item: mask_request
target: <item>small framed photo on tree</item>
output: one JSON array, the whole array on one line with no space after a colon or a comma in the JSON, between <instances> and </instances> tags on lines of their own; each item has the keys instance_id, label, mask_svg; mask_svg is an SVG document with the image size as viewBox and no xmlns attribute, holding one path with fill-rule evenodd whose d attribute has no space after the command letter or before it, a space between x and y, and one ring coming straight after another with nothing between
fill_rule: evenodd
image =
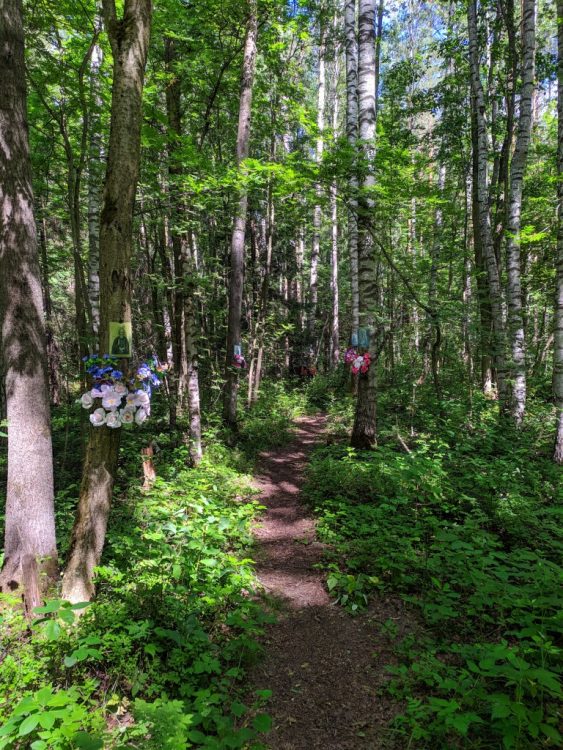
<instances>
[{"instance_id":1,"label":"small framed photo on tree","mask_svg":"<svg viewBox=\"0 0 563 750\"><path fill-rule=\"evenodd\" d=\"M132 325L129 320L124 322L110 322L109 327L109 352L113 357L130 358L132 350Z\"/></svg>"}]
</instances>

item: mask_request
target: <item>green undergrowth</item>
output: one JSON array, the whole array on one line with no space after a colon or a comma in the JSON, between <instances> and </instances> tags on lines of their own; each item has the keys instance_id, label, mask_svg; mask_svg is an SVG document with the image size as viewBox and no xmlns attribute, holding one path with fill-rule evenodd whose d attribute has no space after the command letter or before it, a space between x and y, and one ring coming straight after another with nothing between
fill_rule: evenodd
<instances>
[{"instance_id":1,"label":"green undergrowth","mask_svg":"<svg viewBox=\"0 0 563 750\"><path fill-rule=\"evenodd\" d=\"M389 691L406 706L392 728L399 747L447 750L451 748L513 748L530 750L560 746L559 721L563 597L561 572L563 487L560 470L551 463L549 442L552 420L548 410L532 404L526 428L519 433L498 423L495 405L475 396L471 408L451 398L441 418L429 393L418 396L415 414L399 389L384 391L381 402L380 446L373 452L357 453L337 438L349 431L353 405L345 396L332 403L330 425L337 444L317 449L311 461L305 494L318 516L318 534L332 546L326 566L328 586L336 600L353 612L360 611L379 592L393 592L409 603L416 624L408 636L396 639L397 666L393 668ZM391 620L383 627L388 635L398 635L395 624Z\"/></svg>"},{"instance_id":2,"label":"green undergrowth","mask_svg":"<svg viewBox=\"0 0 563 750\"><path fill-rule=\"evenodd\" d=\"M0 749L141 748L145 750L182 750L186 748L260 748L260 735L270 727L270 718L261 708L269 696L267 690L249 696L244 681L246 671L259 657L257 638L271 617L263 612L254 594L256 584L250 552L250 524L261 509L249 479L256 453L280 444L290 436L292 420L302 407L303 397L276 385L264 387L261 399L243 418L236 445L230 448L212 419L206 429L206 455L196 470L187 466L187 449L177 435L166 431L163 420L154 419L149 430L124 435L118 479L103 558L96 575L97 599L76 618L77 611L54 596L38 614L41 618L29 629L18 608L5 603L0 612ZM55 457L65 461L57 492L57 518L61 551L64 558L78 490L80 434L63 416L55 417ZM140 448L150 440L155 441L157 479L150 491L142 491Z\"/></svg>"}]
</instances>

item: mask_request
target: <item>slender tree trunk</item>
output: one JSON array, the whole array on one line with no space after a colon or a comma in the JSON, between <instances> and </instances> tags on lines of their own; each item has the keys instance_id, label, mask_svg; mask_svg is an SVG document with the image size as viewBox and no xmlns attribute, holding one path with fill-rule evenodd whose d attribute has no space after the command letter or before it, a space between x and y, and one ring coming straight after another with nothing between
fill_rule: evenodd
<instances>
[{"instance_id":1,"label":"slender tree trunk","mask_svg":"<svg viewBox=\"0 0 563 750\"><path fill-rule=\"evenodd\" d=\"M183 171L178 150L182 133L181 102L180 80L175 70L176 52L173 39L167 38L165 42L165 49L167 69L172 78L166 89L166 99L170 136L168 149L170 158L169 173L173 181L170 191L170 202L172 210L171 232L175 267L175 310L177 345L180 362L175 364L180 367L178 395L187 400L189 420L189 430L188 440L191 463L196 466L201 459L202 455L198 360L196 311L194 302L197 274L193 258L193 238L181 225L186 222L186 207L182 199L180 179Z\"/></svg>"},{"instance_id":2,"label":"slender tree trunk","mask_svg":"<svg viewBox=\"0 0 563 750\"><path fill-rule=\"evenodd\" d=\"M318 268L319 264L322 220L322 209L321 205L322 185L318 182L316 187L317 201L313 213L313 227L310 272L310 284L308 330L309 346L311 351L316 352L318 345L316 330L317 326L318 284ZM317 119L316 161L319 168L322 161L324 148L325 107L326 93L326 60L325 29L321 21L318 66Z\"/></svg>"},{"instance_id":3,"label":"slender tree trunk","mask_svg":"<svg viewBox=\"0 0 563 750\"><path fill-rule=\"evenodd\" d=\"M358 73L358 44L356 26L356 20L357 0L346 0L345 11L346 63L346 131L349 147L355 159L358 131L358 93L357 89ZM358 256L358 227L357 223L358 201L357 197L358 189L358 181L355 167L351 171L349 183L350 197L348 203L348 252L350 260L351 274L351 301L352 333L357 334L359 326Z\"/></svg>"},{"instance_id":4,"label":"slender tree trunk","mask_svg":"<svg viewBox=\"0 0 563 750\"><path fill-rule=\"evenodd\" d=\"M375 332L377 295L375 267L375 247L372 234L373 218L375 204L373 193L375 182L376 91L375 82L375 0L359 0L359 52L358 75L359 111L359 132L362 154L362 181L358 207L358 252L360 329L365 329L370 339L368 347L371 363L368 372L359 376L355 418L351 440L352 447L369 448L376 444L376 369Z\"/></svg>"},{"instance_id":5,"label":"slender tree trunk","mask_svg":"<svg viewBox=\"0 0 563 750\"><path fill-rule=\"evenodd\" d=\"M489 201L488 178L488 142L485 100L480 74L476 0L468 0L468 22L471 89L471 106L475 124L473 157L475 164L475 182L474 189L477 224L475 234L479 233L478 246L482 253L488 281L488 290L492 319L492 359L496 371L500 408L504 410L506 402L506 391L505 332L500 274L493 242Z\"/></svg>"},{"instance_id":6,"label":"slender tree trunk","mask_svg":"<svg viewBox=\"0 0 563 750\"><path fill-rule=\"evenodd\" d=\"M90 61L90 87L91 109L89 137L88 172L88 294L92 315L92 327L94 336L98 336L100 315L99 286L99 245L100 223L100 197L101 193L103 154L100 111L102 106L100 87L100 69L103 58L102 48L97 43L93 49Z\"/></svg>"},{"instance_id":7,"label":"slender tree trunk","mask_svg":"<svg viewBox=\"0 0 563 750\"><path fill-rule=\"evenodd\" d=\"M512 394L511 412L515 425L521 425L524 417L526 402L526 360L522 294L520 238L523 184L531 136L532 116L532 101L535 83L535 34L536 0L522 0L522 58L520 107L515 148L510 168L510 187L509 194L506 242L508 330L512 356L510 367Z\"/></svg>"},{"instance_id":8,"label":"slender tree trunk","mask_svg":"<svg viewBox=\"0 0 563 750\"><path fill-rule=\"evenodd\" d=\"M559 464L563 464L563 0L557 0L558 56L558 97L557 101L558 121L558 145L557 156L558 180L557 187L558 209L557 261L556 272L556 286L554 352L554 372L553 381L556 411L556 422L554 460Z\"/></svg>"},{"instance_id":9,"label":"slender tree trunk","mask_svg":"<svg viewBox=\"0 0 563 750\"><path fill-rule=\"evenodd\" d=\"M47 247L47 223L45 213L45 206L42 201L41 212L41 218L39 222L39 231L40 263L42 280L43 300L43 305L45 320L46 348L50 401L55 406L59 406L61 402L60 350L54 334L53 314L49 270L49 263Z\"/></svg>"},{"instance_id":10,"label":"slender tree trunk","mask_svg":"<svg viewBox=\"0 0 563 750\"><path fill-rule=\"evenodd\" d=\"M52 453L44 320L36 228L33 210L33 197L27 119L22 0L4 0L0 5L0 178L0 347L5 388L8 429L8 468L5 516L4 564L0 576L0 592L11 592L23 584L27 612L40 603L40 591L53 581L57 569L54 506Z\"/></svg>"},{"instance_id":11,"label":"slender tree trunk","mask_svg":"<svg viewBox=\"0 0 563 750\"><path fill-rule=\"evenodd\" d=\"M330 354L329 359L331 368L338 368L340 357L339 341L340 337L339 316L339 288L338 281L339 253L338 249L339 235L337 194L337 184L335 180L330 187L331 225L331 288L332 308L330 338ZM333 85L333 104L332 135L335 140L337 136L339 109L338 88L340 65L340 47L337 43L335 50ZM337 36L336 15L335 17L335 37Z\"/></svg>"},{"instance_id":12,"label":"slender tree trunk","mask_svg":"<svg viewBox=\"0 0 563 750\"><path fill-rule=\"evenodd\" d=\"M117 17L115 0L103 0L104 18L113 54L113 76L110 135L100 232L100 314L99 353L109 352L109 321L131 321L131 257L133 245L133 213L139 169L143 87L151 24L151 0L125 0L122 19ZM68 565L63 580L63 597L73 602L90 600L94 592L93 575L95 566L99 564L104 544L120 444L120 430L103 427L90 428L76 520L72 532Z\"/></svg>"},{"instance_id":13,"label":"slender tree trunk","mask_svg":"<svg viewBox=\"0 0 563 750\"><path fill-rule=\"evenodd\" d=\"M225 380L223 414L225 423L233 429L237 429L238 369L233 366L234 347L241 344L241 322L244 275L244 253L248 195L246 187L242 185L239 190L239 197L232 235L231 246L229 293L229 306L225 369ZM248 157L250 136L252 96L256 57L257 35L257 0L248 0L248 17L241 84L236 152L236 163L239 168L244 160Z\"/></svg>"}]
</instances>

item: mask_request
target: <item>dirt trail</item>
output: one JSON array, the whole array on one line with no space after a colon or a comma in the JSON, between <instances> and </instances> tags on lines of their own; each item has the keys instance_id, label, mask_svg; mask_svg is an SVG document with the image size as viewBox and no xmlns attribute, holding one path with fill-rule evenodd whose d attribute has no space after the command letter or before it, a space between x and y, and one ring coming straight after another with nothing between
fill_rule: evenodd
<instances>
[{"instance_id":1,"label":"dirt trail","mask_svg":"<svg viewBox=\"0 0 563 750\"><path fill-rule=\"evenodd\" d=\"M256 688L268 688L274 691L268 710L273 717L273 729L265 740L270 750L374 750L391 747L385 727L398 709L380 688L388 678L384 665L392 663L391 644L380 632L380 624L392 617L401 631L403 621L401 604L393 600L380 600L364 615L353 618L330 602L324 583L325 577L314 566L321 561L324 547L315 537L315 522L299 499L308 453L322 438L325 422L323 415L298 419L294 442L280 450L262 455L257 480L266 510L256 531L258 575L267 593L279 600L281 611L277 623L269 627L265 637L265 657L251 676L251 684Z\"/></svg>"}]
</instances>

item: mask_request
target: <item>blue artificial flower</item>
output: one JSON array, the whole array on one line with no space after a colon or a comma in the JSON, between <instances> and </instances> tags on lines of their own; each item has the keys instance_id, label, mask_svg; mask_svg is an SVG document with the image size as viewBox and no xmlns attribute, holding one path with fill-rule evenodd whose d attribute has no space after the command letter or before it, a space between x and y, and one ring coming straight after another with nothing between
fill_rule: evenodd
<instances>
[{"instance_id":1,"label":"blue artificial flower","mask_svg":"<svg viewBox=\"0 0 563 750\"><path fill-rule=\"evenodd\" d=\"M155 374L151 374L151 378L150 379L153 385L157 387L160 385L160 381L157 375Z\"/></svg>"},{"instance_id":2,"label":"blue artificial flower","mask_svg":"<svg viewBox=\"0 0 563 750\"><path fill-rule=\"evenodd\" d=\"M106 354L103 355L103 359L106 360L107 360L111 359L111 355L106 353Z\"/></svg>"},{"instance_id":3,"label":"blue artificial flower","mask_svg":"<svg viewBox=\"0 0 563 750\"><path fill-rule=\"evenodd\" d=\"M123 373L121 371L117 370L113 370L111 374L111 376L115 379L120 379L123 377Z\"/></svg>"},{"instance_id":4,"label":"blue artificial flower","mask_svg":"<svg viewBox=\"0 0 563 750\"><path fill-rule=\"evenodd\" d=\"M85 355L87 356L82 357L82 361L85 362L86 362L90 359L90 355Z\"/></svg>"}]
</instances>

